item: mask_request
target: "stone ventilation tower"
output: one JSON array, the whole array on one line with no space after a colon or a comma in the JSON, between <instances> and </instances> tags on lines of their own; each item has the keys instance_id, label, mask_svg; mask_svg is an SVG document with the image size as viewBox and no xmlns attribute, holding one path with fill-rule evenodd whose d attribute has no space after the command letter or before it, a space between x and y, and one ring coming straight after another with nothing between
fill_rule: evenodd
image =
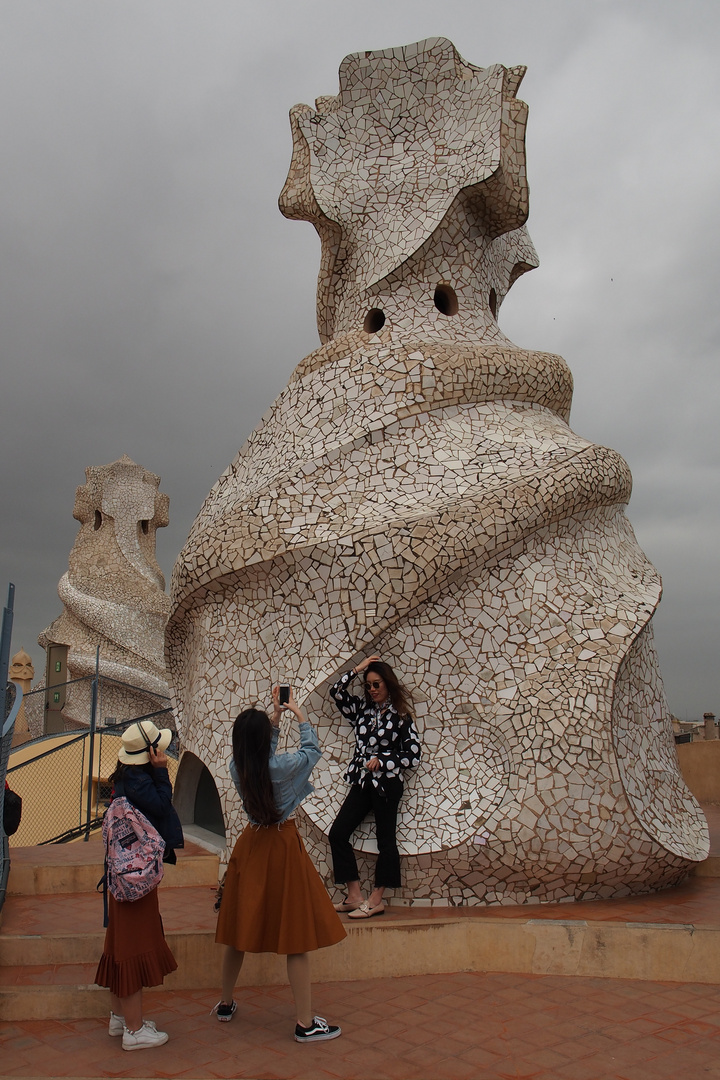
<instances>
[{"instance_id":1,"label":"stone ventilation tower","mask_svg":"<svg viewBox=\"0 0 720 1080\"><path fill-rule=\"evenodd\" d=\"M125 456L109 465L86 468L86 484L77 489L73 514L81 527L69 557L69 568L60 581L57 592L64 606L62 614L39 636L39 644L47 649L53 645L67 646L67 678L71 680L94 674L96 646L100 647L101 696L99 720L112 719L117 722L166 707L169 693L164 662L164 630L170 604L155 553L155 530L168 525L169 497L158 492L160 479ZM87 724L90 713L89 682L69 687L63 717L79 724Z\"/></svg>"},{"instance_id":2,"label":"stone ventilation tower","mask_svg":"<svg viewBox=\"0 0 720 1080\"><path fill-rule=\"evenodd\" d=\"M400 831L407 898L470 904L619 896L675 883L709 850L705 818L679 776L667 707L652 639L651 618L662 594L659 576L639 548L624 512L632 488L628 466L616 452L585 441L568 427L573 381L562 357L517 348L497 324L501 303L516 279L538 263L524 226L528 212L524 138L527 106L516 97L524 68L472 66L443 38L394 49L350 55L340 66L340 94L292 109L293 158L279 205L285 216L311 221L323 241L317 304L321 347L299 363L284 390L207 497L174 570L168 640L169 667L186 744L216 775L232 835L242 826L227 774L231 720L241 703L269 700L273 680L291 681L320 726L325 755L315 774L316 796L302 807L303 829L316 861L328 868L326 833L345 791L341 775L350 751L350 736L327 701L327 686L363 654L380 653L414 689L427 754L406 789Z\"/></svg>"},{"instance_id":3,"label":"stone ventilation tower","mask_svg":"<svg viewBox=\"0 0 720 1080\"><path fill-rule=\"evenodd\" d=\"M18 683L25 696L30 691L35 672L31 657L23 648L13 656L10 664L9 675L10 681ZM25 700L20 706L15 722L12 743L13 748L31 739L25 708Z\"/></svg>"}]
</instances>

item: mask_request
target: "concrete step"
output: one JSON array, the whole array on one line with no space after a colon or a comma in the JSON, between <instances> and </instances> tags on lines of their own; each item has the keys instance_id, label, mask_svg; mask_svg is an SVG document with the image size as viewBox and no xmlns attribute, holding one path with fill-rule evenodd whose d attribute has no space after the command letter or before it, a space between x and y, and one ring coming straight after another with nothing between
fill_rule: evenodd
<instances>
[{"instance_id":1,"label":"concrete step","mask_svg":"<svg viewBox=\"0 0 720 1080\"><path fill-rule=\"evenodd\" d=\"M337 946L312 954L313 978L319 981L338 981L459 971L532 973L708 983L720 983L720 927L667 924L595 922L573 919L523 919L451 917L424 919L398 915L384 921L378 918L360 925L347 924L348 937ZM93 985L94 972L102 946L102 935L93 935L94 961L87 961L86 943L75 950L76 962L7 964L0 971L0 1014L7 1020L52 1018L67 1019L104 1015L109 1008L107 992ZM222 949L214 944L214 932L168 933L168 942L178 962L178 968L155 993L160 994L174 989L218 987ZM247 955L240 982L249 985L271 985L286 982L284 959L273 955ZM68 941L49 943L48 956L64 952Z\"/></svg>"},{"instance_id":2,"label":"concrete step","mask_svg":"<svg viewBox=\"0 0 720 1080\"><path fill-rule=\"evenodd\" d=\"M393 976L472 971L720 983L720 856L712 855L685 884L658 893L605 901L480 908L460 908L433 906L390 907L382 918L346 923L347 938L336 947L312 954L313 978L329 982ZM90 842L53 849L13 849L10 891L2 912L0 932L0 1015L7 1020L42 1018L69 1019L105 1015L109 1009L108 993L92 983L103 945L102 900L94 891L102 863L102 844ZM160 903L168 942L178 962L178 970L150 995L188 988L208 988L218 986L222 949L214 943L216 917L213 908L218 859L189 844L175 867L167 867ZM247 956L241 981L248 985L272 985L286 982L285 960L273 955Z\"/></svg>"},{"instance_id":3,"label":"concrete step","mask_svg":"<svg viewBox=\"0 0 720 1080\"><path fill-rule=\"evenodd\" d=\"M104 853L101 839L96 833L87 844L80 842L68 845L11 849L11 866L7 891L7 896L19 896L71 894L94 891L103 873ZM219 869L219 856L204 850L195 844L189 844L186 848L177 852L178 860L176 865L165 864L165 873L161 887L216 886Z\"/></svg>"},{"instance_id":4,"label":"concrete step","mask_svg":"<svg viewBox=\"0 0 720 1080\"><path fill-rule=\"evenodd\" d=\"M103 875L104 867L102 861L82 864L47 866L29 864L18 866L11 864L7 896L55 895L62 894L94 893L98 882ZM159 888L198 886L216 887L218 878L219 858L210 854L183 856L176 865L165 864L164 876Z\"/></svg>"}]
</instances>

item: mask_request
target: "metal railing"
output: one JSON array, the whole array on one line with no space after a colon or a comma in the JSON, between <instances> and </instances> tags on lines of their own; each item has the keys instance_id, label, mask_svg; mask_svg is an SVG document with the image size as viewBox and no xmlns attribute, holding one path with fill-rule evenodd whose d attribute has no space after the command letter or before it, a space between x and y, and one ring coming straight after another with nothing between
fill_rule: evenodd
<instances>
[{"instance_id":1,"label":"metal railing","mask_svg":"<svg viewBox=\"0 0 720 1080\"><path fill-rule=\"evenodd\" d=\"M13 748L13 765L9 761L15 720L21 701L33 708L33 695L43 695L42 704L34 707L44 713L48 690L41 687L24 695L18 684L8 682L10 643L13 610L14 586L10 585L7 605L4 611L0 644L0 687L7 686L0 749L0 811L3 807L6 776L10 787L23 799L21 823L12 840L13 846L35 846L89 839L94 830L99 828L112 794L108 780L116 768L122 733L131 723L151 719L158 725L172 719L172 710L167 696L99 674L99 648L96 652L95 674L51 687L53 691L82 683L89 683L87 727L80 727L76 718L71 728L34 739ZM157 698L160 708L116 722L97 723L104 683L110 688L120 686L145 698ZM4 901L11 855L0 812L0 909ZM171 757L178 758L177 734L165 752Z\"/></svg>"},{"instance_id":2,"label":"metal railing","mask_svg":"<svg viewBox=\"0 0 720 1080\"><path fill-rule=\"evenodd\" d=\"M4 902L10 865L9 846L4 826L5 781L16 715L22 700L22 689L16 684L8 683L9 666L15 590L14 584L9 583L7 603L3 611L2 625L0 633L0 691L3 695L3 706L1 714L0 741L0 910Z\"/></svg>"},{"instance_id":3,"label":"metal railing","mask_svg":"<svg viewBox=\"0 0 720 1080\"><path fill-rule=\"evenodd\" d=\"M92 832L102 824L102 817L112 795L108 779L116 767L122 731L132 723L167 713L168 709L135 718L130 718L117 725L47 736L28 745L32 752L7 770L10 787L23 798L23 814L20 826L13 838L13 846L29 846L68 842L80 838L88 840ZM166 753L170 756L178 757L174 738Z\"/></svg>"}]
</instances>

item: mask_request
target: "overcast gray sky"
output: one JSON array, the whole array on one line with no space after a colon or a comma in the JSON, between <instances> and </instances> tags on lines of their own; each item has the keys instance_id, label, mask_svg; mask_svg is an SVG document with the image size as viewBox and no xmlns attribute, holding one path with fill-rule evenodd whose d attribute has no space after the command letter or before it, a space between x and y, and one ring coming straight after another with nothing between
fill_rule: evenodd
<instances>
[{"instance_id":1,"label":"overcast gray sky","mask_svg":"<svg viewBox=\"0 0 720 1080\"><path fill-rule=\"evenodd\" d=\"M285 221L276 206L291 156L288 108L337 91L337 66L348 52L396 46L434 35L448 36L472 64L529 65L520 96L529 103L528 166L531 189L530 231L542 265L517 283L500 313L501 328L519 345L562 353L574 373L576 389L571 424L579 434L619 450L631 465L635 486L629 512L639 541L664 578L665 595L654 624L671 709L684 718L719 711L720 570L718 225L720 218L720 4L710 0L315 0L0 0L0 176L2 387L2 517L0 590L12 579L17 587L13 647L29 649L40 675L45 661L36 636L62 610L55 591L77 531L71 508L85 469L127 455L157 474L170 498L170 526L158 534L159 560L167 578L201 502L303 356L318 345L313 304L320 246L311 224Z\"/></svg>"}]
</instances>

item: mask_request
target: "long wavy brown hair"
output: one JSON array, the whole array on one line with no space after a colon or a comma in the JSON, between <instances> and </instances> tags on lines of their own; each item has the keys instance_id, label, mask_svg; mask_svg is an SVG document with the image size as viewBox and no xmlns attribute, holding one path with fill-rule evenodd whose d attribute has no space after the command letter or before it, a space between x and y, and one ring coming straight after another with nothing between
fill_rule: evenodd
<instances>
[{"instance_id":1,"label":"long wavy brown hair","mask_svg":"<svg viewBox=\"0 0 720 1080\"><path fill-rule=\"evenodd\" d=\"M398 679L390 665L381 661L374 661L365 669L364 676L365 680L372 671L378 674L383 680L388 690L390 700L399 716L413 716L413 698L411 693ZM374 704L366 688L365 693L365 700L368 705Z\"/></svg>"},{"instance_id":2,"label":"long wavy brown hair","mask_svg":"<svg viewBox=\"0 0 720 1080\"><path fill-rule=\"evenodd\" d=\"M232 735L233 758L246 811L251 819L261 825L275 824L281 819L275 803L269 771L269 761L272 731L272 725L266 712L250 707L239 714L234 723Z\"/></svg>"}]
</instances>

